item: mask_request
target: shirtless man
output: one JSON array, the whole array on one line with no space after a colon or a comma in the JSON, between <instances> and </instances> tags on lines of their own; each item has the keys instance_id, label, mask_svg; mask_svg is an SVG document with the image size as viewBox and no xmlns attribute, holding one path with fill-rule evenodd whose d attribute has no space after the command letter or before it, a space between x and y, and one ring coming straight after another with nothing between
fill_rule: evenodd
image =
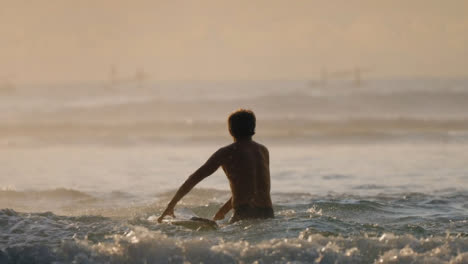
<instances>
[{"instance_id":1,"label":"shirtless man","mask_svg":"<svg viewBox=\"0 0 468 264\"><path fill-rule=\"evenodd\" d=\"M234 139L234 143L221 148L217 151L197 170L184 182L167 206L162 215L158 218L158 222L162 222L162 220L167 214L174 217L174 207L193 187L205 178L211 175L220 167L222 167L229 181L232 195L230 199L220 208L213 218L213 220L222 220L231 209L235 209L230 222L231 223L244 219L261 218L262 219L274 217L270 193L269 151L266 147L252 140L252 137L255 133L255 125L256 121L254 113L249 110L240 109L230 115L228 119L229 131Z\"/></svg>"}]
</instances>

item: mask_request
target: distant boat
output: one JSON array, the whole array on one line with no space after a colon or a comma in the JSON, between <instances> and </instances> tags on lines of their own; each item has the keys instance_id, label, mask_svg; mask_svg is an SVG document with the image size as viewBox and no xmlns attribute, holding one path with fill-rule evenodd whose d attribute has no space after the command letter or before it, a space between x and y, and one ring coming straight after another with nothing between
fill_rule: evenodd
<instances>
[{"instance_id":1,"label":"distant boat","mask_svg":"<svg viewBox=\"0 0 468 264\"><path fill-rule=\"evenodd\" d=\"M316 81L311 81L309 82L311 86L316 86L325 87L329 81L334 80L343 80L350 79L353 86L358 87L362 86L363 82L362 75L371 71L371 70L359 67L355 67L350 70L334 71L330 72L326 69L322 67L320 74L320 79Z\"/></svg>"},{"instance_id":2,"label":"distant boat","mask_svg":"<svg viewBox=\"0 0 468 264\"><path fill-rule=\"evenodd\" d=\"M118 73L117 68L115 65L111 65L109 75L110 78L109 83L109 87L113 87L117 86L121 84L127 84L131 83L136 84L136 87L139 88L143 87L144 82L149 78L149 74L148 74L144 71L145 70L140 68L136 70L134 76L130 77L125 77L123 78L118 76Z\"/></svg>"}]
</instances>

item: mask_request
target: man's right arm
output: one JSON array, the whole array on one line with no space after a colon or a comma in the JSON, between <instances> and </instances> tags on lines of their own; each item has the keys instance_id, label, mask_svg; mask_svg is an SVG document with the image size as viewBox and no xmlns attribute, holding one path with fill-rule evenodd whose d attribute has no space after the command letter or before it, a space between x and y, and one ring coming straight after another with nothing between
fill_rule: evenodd
<instances>
[{"instance_id":1,"label":"man's right arm","mask_svg":"<svg viewBox=\"0 0 468 264\"><path fill-rule=\"evenodd\" d=\"M202 180L207 177L213 173L223 164L225 155L225 149L220 149L211 156L204 165L203 165L196 171L191 175L189 177L182 185L178 190L172 199L163 213L158 219L158 222L161 222L165 215L170 215L174 216L174 208L177 203L181 199L197 184Z\"/></svg>"}]
</instances>

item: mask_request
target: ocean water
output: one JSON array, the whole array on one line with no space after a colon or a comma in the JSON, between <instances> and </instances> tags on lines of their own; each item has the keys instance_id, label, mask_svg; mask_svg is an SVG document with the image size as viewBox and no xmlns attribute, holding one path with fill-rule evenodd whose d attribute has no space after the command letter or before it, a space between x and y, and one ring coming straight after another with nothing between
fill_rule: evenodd
<instances>
[{"instance_id":1,"label":"ocean water","mask_svg":"<svg viewBox=\"0 0 468 264\"><path fill-rule=\"evenodd\" d=\"M146 86L138 90L133 87L98 87L87 84L78 84L72 87L51 86L19 89L16 93L0 95L0 263L468 263L468 110L468 86L466 81L413 81L372 82L362 87L349 87L346 83L313 89L305 82L162 83ZM194 230L155 221L180 184L219 147L230 142L224 121L228 112L244 104L257 112L258 125L256 139L270 148L272 196L276 218L267 220L248 220L229 225L226 219L219 222L219 230ZM201 183L177 205L176 215L188 210L209 219L230 196L226 178L220 170ZM251 87L257 87L250 97L245 95Z\"/></svg>"}]
</instances>

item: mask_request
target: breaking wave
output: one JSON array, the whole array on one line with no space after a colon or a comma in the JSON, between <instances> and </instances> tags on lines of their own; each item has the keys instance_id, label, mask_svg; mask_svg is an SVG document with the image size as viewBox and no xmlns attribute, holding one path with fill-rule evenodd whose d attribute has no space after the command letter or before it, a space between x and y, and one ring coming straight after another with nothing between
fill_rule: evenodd
<instances>
[{"instance_id":1,"label":"breaking wave","mask_svg":"<svg viewBox=\"0 0 468 264\"><path fill-rule=\"evenodd\" d=\"M275 238L258 242L249 242L245 240L233 241L227 241L208 233L195 233L186 238L172 237L159 231L152 231L142 227L134 227L119 234L102 234L100 239L89 237L83 239L75 238L61 241L54 249L51 245L37 244L3 248L0 252L0 262L5 263L50 263L54 262L75 263L230 263L284 263L288 262L301 263L432 263L466 263L468 259L468 239L464 237L439 236L428 238L417 238L411 235L395 235L387 232L379 237L355 236L327 236L317 233L312 229L306 228L295 238ZM255 228L259 223L244 223L234 228ZM229 232L224 229L217 232Z\"/></svg>"}]
</instances>

